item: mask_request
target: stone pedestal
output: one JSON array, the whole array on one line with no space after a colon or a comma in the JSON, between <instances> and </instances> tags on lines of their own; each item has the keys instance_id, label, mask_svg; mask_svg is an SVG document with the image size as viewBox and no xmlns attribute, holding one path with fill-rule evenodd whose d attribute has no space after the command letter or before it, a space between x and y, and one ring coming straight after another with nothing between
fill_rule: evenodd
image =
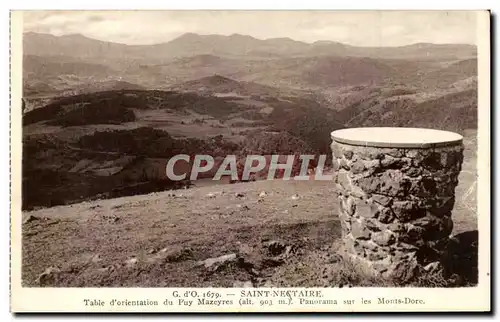
<instances>
[{"instance_id":1,"label":"stone pedestal","mask_svg":"<svg viewBox=\"0 0 500 322\"><path fill-rule=\"evenodd\" d=\"M453 227L451 215L455 200L454 194L463 160L463 151L462 136L455 133L428 129L406 128L354 128L335 131L331 134L336 189L338 193L341 224L345 250L352 259L369 268L373 273L402 282L408 281L420 272L439 269L441 253L447 242Z\"/></svg>"}]
</instances>

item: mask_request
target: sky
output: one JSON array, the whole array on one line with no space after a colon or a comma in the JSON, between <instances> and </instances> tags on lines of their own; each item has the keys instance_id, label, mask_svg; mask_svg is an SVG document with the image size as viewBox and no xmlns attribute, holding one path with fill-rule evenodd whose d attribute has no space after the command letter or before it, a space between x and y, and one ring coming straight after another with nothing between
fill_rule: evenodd
<instances>
[{"instance_id":1,"label":"sky","mask_svg":"<svg viewBox=\"0 0 500 322\"><path fill-rule=\"evenodd\" d=\"M30 31L58 35L79 33L91 38L107 41L129 44L151 44L167 42L187 32L202 34L215 34L228 35L236 33L255 37L261 39L287 37L292 39L311 43L320 40L330 40L357 46L399 46L422 42L431 43L455 43L476 44L476 13L472 11L297 11L26 11L23 16L24 32Z\"/></svg>"}]
</instances>

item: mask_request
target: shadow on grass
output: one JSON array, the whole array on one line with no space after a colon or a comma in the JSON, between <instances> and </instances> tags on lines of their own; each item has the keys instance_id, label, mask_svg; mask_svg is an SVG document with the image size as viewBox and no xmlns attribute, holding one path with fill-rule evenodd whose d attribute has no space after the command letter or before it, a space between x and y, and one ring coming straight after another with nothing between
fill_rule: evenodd
<instances>
[{"instance_id":1,"label":"shadow on grass","mask_svg":"<svg viewBox=\"0 0 500 322\"><path fill-rule=\"evenodd\" d=\"M444 278L451 278L455 276L463 286L472 286L477 285L478 281L478 230L474 230L458 234L451 238L447 248L443 259L444 273Z\"/></svg>"},{"instance_id":2,"label":"shadow on grass","mask_svg":"<svg viewBox=\"0 0 500 322\"><path fill-rule=\"evenodd\" d=\"M442 288L473 287L477 285L478 281L478 231L474 230L458 234L450 238L440 260L442 265L442 270L432 273L421 270L415 275L413 279L403 283L370 274L366 272L359 266L349 260L345 260L339 263L332 278L332 285L344 285L362 287L421 287L434 288L438 287Z\"/></svg>"},{"instance_id":3,"label":"shadow on grass","mask_svg":"<svg viewBox=\"0 0 500 322\"><path fill-rule=\"evenodd\" d=\"M478 281L478 231L474 230L458 234L450 238L441 258L441 262L443 269L442 274L423 274L417 277L417 279L410 284L410 286L423 287L472 287L477 285Z\"/></svg>"}]
</instances>

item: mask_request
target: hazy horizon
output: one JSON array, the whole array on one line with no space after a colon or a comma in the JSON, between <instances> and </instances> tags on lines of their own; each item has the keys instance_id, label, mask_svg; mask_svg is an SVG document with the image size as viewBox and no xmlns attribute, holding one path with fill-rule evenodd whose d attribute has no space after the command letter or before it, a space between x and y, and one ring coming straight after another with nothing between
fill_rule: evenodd
<instances>
[{"instance_id":1,"label":"hazy horizon","mask_svg":"<svg viewBox=\"0 0 500 322\"><path fill-rule=\"evenodd\" d=\"M32 32L57 36L80 34L91 39L130 45L150 45L168 42L186 33L194 33L200 35L220 35L227 36L235 34L250 36L257 39L288 38L306 43L313 43L317 41L333 41L353 46L372 47L381 47L404 46L419 43L446 44L461 44L476 45L476 11L24 11L24 33Z\"/></svg>"},{"instance_id":2,"label":"hazy horizon","mask_svg":"<svg viewBox=\"0 0 500 322\"><path fill-rule=\"evenodd\" d=\"M358 47L378 47L376 46L371 46L351 45L344 42L333 41L327 40L318 40L314 42L309 42L296 40L291 37L267 38L257 38L249 35L239 34L230 34L226 35L218 34L203 34L188 32L182 34L168 41L146 44L128 44L121 42L103 40L87 36L80 33L75 33L60 35L56 35L49 33L35 32L31 31L27 31L22 34L34 33L40 35L49 35L59 37L82 36L93 40L107 42L124 45L133 46L140 46L157 45L167 43L180 37L187 34L195 34L202 37L207 36L225 36L227 37L235 35L246 37L248 36L258 40L264 40L283 39L287 38L293 41L301 42L307 44L312 44L316 42L330 42L337 43L349 46ZM476 46L476 44L462 43L442 43L420 42L416 42L397 46L379 46L382 47L401 47L415 45L420 44L443 45L465 45Z\"/></svg>"}]
</instances>

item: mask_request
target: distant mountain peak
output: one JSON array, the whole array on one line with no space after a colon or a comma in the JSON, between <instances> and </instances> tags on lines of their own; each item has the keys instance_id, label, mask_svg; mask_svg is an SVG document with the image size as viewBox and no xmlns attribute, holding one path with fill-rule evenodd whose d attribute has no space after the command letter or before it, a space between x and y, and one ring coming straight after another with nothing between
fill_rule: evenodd
<instances>
[{"instance_id":1,"label":"distant mountain peak","mask_svg":"<svg viewBox=\"0 0 500 322\"><path fill-rule=\"evenodd\" d=\"M24 32L23 35L26 36L31 36L44 35L48 35L50 34L43 33L39 33L32 31L26 31L28 32Z\"/></svg>"},{"instance_id":2,"label":"distant mountain peak","mask_svg":"<svg viewBox=\"0 0 500 322\"><path fill-rule=\"evenodd\" d=\"M179 37L199 37L200 35L196 33L192 32L187 32L183 34Z\"/></svg>"},{"instance_id":3,"label":"distant mountain peak","mask_svg":"<svg viewBox=\"0 0 500 322\"><path fill-rule=\"evenodd\" d=\"M249 35L245 35L237 33L234 33L229 36L225 36L228 38L232 40L241 41L250 41L254 42L256 41L260 41L260 40L254 37Z\"/></svg>"},{"instance_id":4,"label":"distant mountain peak","mask_svg":"<svg viewBox=\"0 0 500 322\"><path fill-rule=\"evenodd\" d=\"M245 35L237 33L234 33L229 36L231 37L247 38L250 38L255 39L255 38L249 35Z\"/></svg>"},{"instance_id":5,"label":"distant mountain peak","mask_svg":"<svg viewBox=\"0 0 500 322\"><path fill-rule=\"evenodd\" d=\"M72 34L67 34L60 36L63 37L74 37L85 38L89 38L80 33L70 33Z\"/></svg>"},{"instance_id":6,"label":"distant mountain peak","mask_svg":"<svg viewBox=\"0 0 500 322\"><path fill-rule=\"evenodd\" d=\"M176 38L172 40L175 41L191 41L201 39L214 38L223 38L237 40L257 40L257 39L251 36L237 33L229 34L231 35L209 34L204 34L204 35L191 32L187 32Z\"/></svg>"},{"instance_id":7,"label":"distant mountain peak","mask_svg":"<svg viewBox=\"0 0 500 322\"><path fill-rule=\"evenodd\" d=\"M107 42L96 39L88 37L80 33L71 33L73 34L68 34L60 36L61 39L65 39L75 41L90 41Z\"/></svg>"},{"instance_id":8,"label":"distant mountain peak","mask_svg":"<svg viewBox=\"0 0 500 322\"><path fill-rule=\"evenodd\" d=\"M328 40L319 40L312 43L313 46L333 46L344 47L351 46L340 42Z\"/></svg>"},{"instance_id":9,"label":"distant mountain peak","mask_svg":"<svg viewBox=\"0 0 500 322\"><path fill-rule=\"evenodd\" d=\"M23 37L29 39L49 39L59 38L59 37L49 33L42 33L30 31L23 33Z\"/></svg>"},{"instance_id":10,"label":"distant mountain peak","mask_svg":"<svg viewBox=\"0 0 500 322\"><path fill-rule=\"evenodd\" d=\"M268 38L265 40L270 41L284 41L299 42L288 37L275 37L273 38Z\"/></svg>"},{"instance_id":11,"label":"distant mountain peak","mask_svg":"<svg viewBox=\"0 0 500 322\"><path fill-rule=\"evenodd\" d=\"M172 42L185 41L190 41L200 39L202 36L198 34L191 32L187 32L172 40L171 40Z\"/></svg>"},{"instance_id":12,"label":"distant mountain peak","mask_svg":"<svg viewBox=\"0 0 500 322\"><path fill-rule=\"evenodd\" d=\"M325 45L338 43L339 42L335 42L330 40L319 40L314 42L313 43L313 44L320 45Z\"/></svg>"}]
</instances>

